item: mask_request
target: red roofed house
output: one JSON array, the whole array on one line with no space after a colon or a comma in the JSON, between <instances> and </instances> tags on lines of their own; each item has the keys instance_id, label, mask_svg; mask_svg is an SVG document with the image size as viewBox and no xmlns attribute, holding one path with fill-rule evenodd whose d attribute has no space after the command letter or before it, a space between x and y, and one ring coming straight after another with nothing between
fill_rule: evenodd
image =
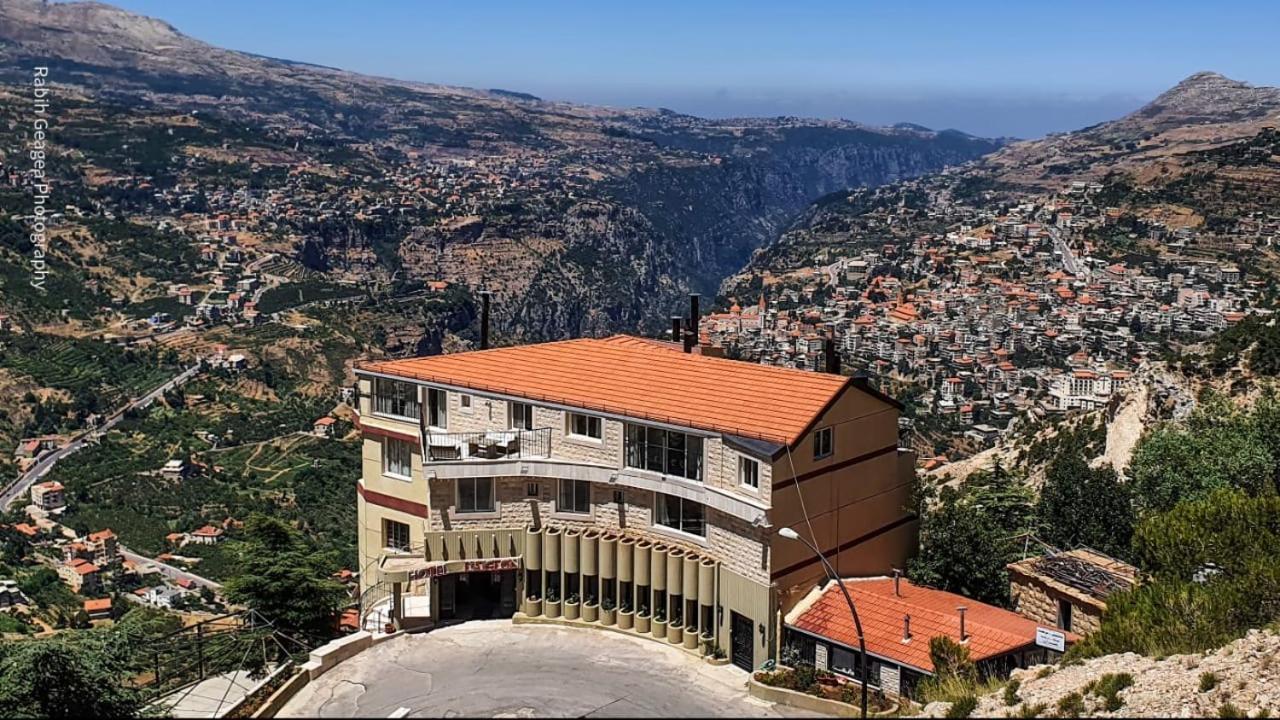
<instances>
[{"instance_id":1,"label":"red roofed house","mask_svg":"<svg viewBox=\"0 0 1280 720\"><path fill-rule=\"evenodd\" d=\"M929 647L931 638L944 635L966 646L981 675L1005 677L1011 669L1051 661L1059 652L1037 645L1039 624L1010 611L951 593L915 585L904 579L877 577L843 580L858 611L866 643L868 659L868 685L888 694L911 695L918 681L934 672ZM843 595L835 582L828 582L805 597L785 616L784 659L791 654L792 661L813 664L856 680L860 677L859 646L855 625ZM1074 634L1058 632L1066 647L1078 639Z\"/></svg>"},{"instance_id":2,"label":"red roofed house","mask_svg":"<svg viewBox=\"0 0 1280 720\"><path fill-rule=\"evenodd\" d=\"M723 647L737 666L751 670L775 655L779 616L825 575L816 557L801 545L777 536L777 528L806 525L799 501L802 492L822 549L843 574L883 574L907 559L916 546L917 521L906 511L915 457L897 446L900 404L859 379L718 358L641 338L617 336L490 349L410 359L369 361L357 365L359 426L363 435L363 473L358 488L360 591L377 587L388 600L366 612L361 624L381 631L387 621L448 620L480 616L561 615L663 635L690 648Z\"/></svg>"},{"instance_id":3,"label":"red roofed house","mask_svg":"<svg viewBox=\"0 0 1280 720\"><path fill-rule=\"evenodd\" d=\"M197 544L215 544L222 540L224 532L222 529L211 525L206 525L196 530L190 534L189 542Z\"/></svg>"},{"instance_id":4,"label":"red roofed house","mask_svg":"<svg viewBox=\"0 0 1280 720\"><path fill-rule=\"evenodd\" d=\"M84 610L91 620L110 618L112 611L112 603L111 598L97 598L85 600L83 604Z\"/></svg>"},{"instance_id":5,"label":"red roofed house","mask_svg":"<svg viewBox=\"0 0 1280 720\"><path fill-rule=\"evenodd\" d=\"M50 511L63 508L66 504L64 486L55 480L34 484L30 491L32 503L43 510Z\"/></svg>"},{"instance_id":6,"label":"red roofed house","mask_svg":"<svg viewBox=\"0 0 1280 720\"><path fill-rule=\"evenodd\" d=\"M313 434L320 437L328 437L332 436L333 430L333 426L336 421L334 417L328 416L317 419L313 424Z\"/></svg>"},{"instance_id":7,"label":"red roofed house","mask_svg":"<svg viewBox=\"0 0 1280 720\"><path fill-rule=\"evenodd\" d=\"M96 565L81 558L74 558L58 566L58 575L73 592L84 594L93 594L101 590L101 571Z\"/></svg>"}]
</instances>

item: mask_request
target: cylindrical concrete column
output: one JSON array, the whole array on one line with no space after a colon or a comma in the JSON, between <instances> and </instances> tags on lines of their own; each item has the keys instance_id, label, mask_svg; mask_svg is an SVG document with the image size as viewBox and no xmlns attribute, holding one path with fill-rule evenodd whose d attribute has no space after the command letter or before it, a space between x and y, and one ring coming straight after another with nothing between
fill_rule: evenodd
<instances>
[{"instance_id":1,"label":"cylindrical concrete column","mask_svg":"<svg viewBox=\"0 0 1280 720\"><path fill-rule=\"evenodd\" d=\"M634 582L640 586L650 586L650 552L652 548L652 543L647 540L641 540L634 545Z\"/></svg>"},{"instance_id":2,"label":"cylindrical concrete column","mask_svg":"<svg viewBox=\"0 0 1280 720\"><path fill-rule=\"evenodd\" d=\"M526 570L538 570L542 569L542 542L543 531L541 528L537 529L530 528L526 530L524 563Z\"/></svg>"},{"instance_id":3,"label":"cylindrical concrete column","mask_svg":"<svg viewBox=\"0 0 1280 720\"><path fill-rule=\"evenodd\" d=\"M667 546L663 545L657 545L652 550L650 558L651 578L653 590L658 591L665 591L667 587L666 580L666 570L668 550Z\"/></svg>"},{"instance_id":4,"label":"cylindrical concrete column","mask_svg":"<svg viewBox=\"0 0 1280 720\"><path fill-rule=\"evenodd\" d=\"M698 569L698 600L703 605L715 605L714 588L714 581L716 564L711 558L703 558L699 564Z\"/></svg>"},{"instance_id":5,"label":"cylindrical concrete column","mask_svg":"<svg viewBox=\"0 0 1280 720\"><path fill-rule=\"evenodd\" d=\"M563 539L563 547L564 571L567 573L578 573L580 566L579 553L580 531L575 529L571 529L565 532Z\"/></svg>"},{"instance_id":6,"label":"cylindrical concrete column","mask_svg":"<svg viewBox=\"0 0 1280 720\"><path fill-rule=\"evenodd\" d=\"M614 579L616 575L618 537L606 535L599 540L599 571L602 579Z\"/></svg>"},{"instance_id":7,"label":"cylindrical concrete column","mask_svg":"<svg viewBox=\"0 0 1280 720\"><path fill-rule=\"evenodd\" d=\"M599 530L589 529L583 535L581 541L581 550L580 554L581 562L581 572L586 575L594 576L598 574L598 542L600 535Z\"/></svg>"},{"instance_id":8,"label":"cylindrical concrete column","mask_svg":"<svg viewBox=\"0 0 1280 720\"><path fill-rule=\"evenodd\" d=\"M683 569L683 560L686 553L683 549L677 548L673 548L668 553L667 559L666 588L669 595L683 595L682 589Z\"/></svg>"},{"instance_id":9,"label":"cylindrical concrete column","mask_svg":"<svg viewBox=\"0 0 1280 720\"><path fill-rule=\"evenodd\" d=\"M617 576L620 581L625 582L632 582L634 578L633 565L633 555L636 542L633 538L625 537L618 541L616 550L617 558Z\"/></svg>"},{"instance_id":10,"label":"cylindrical concrete column","mask_svg":"<svg viewBox=\"0 0 1280 720\"><path fill-rule=\"evenodd\" d=\"M544 542L543 565L548 572L556 572L560 570L561 566L561 546L562 530L558 527L550 527L546 529L544 536Z\"/></svg>"},{"instance_id":11,"label":"cylindrical concrete column","mask_svg":"<svg viewBox=\"0 0 1280 720\"><path fill-rule=\"evenodd\" d=\"M700 558L695 554L690 553L683 558L683 589L686 600L694 600L698 599L699 586L698 569Z\"/></svg>"}]
</instances>

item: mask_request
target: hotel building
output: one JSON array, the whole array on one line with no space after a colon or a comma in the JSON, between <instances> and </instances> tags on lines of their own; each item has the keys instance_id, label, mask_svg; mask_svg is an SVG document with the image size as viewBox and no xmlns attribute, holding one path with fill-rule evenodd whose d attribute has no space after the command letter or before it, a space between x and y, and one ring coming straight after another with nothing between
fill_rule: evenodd
<instances>
[{"instance_id":1,"label":"hotel building","mask_svg":"<svg viewBox=\"0 0 1280 720\"><path fill-rule=\"evenodd\" d=\"M813 552L776 534L785 525L814 540L841 576L884 574L902 566L916 546L916 522L908 509L914 457L898 447L899 404L855 378L765 366L683 352L674 344L623 336L483 350L423 358L363 362L356 367L363 462L358 504L363 624L372 629L415 626L476 617L513 617L611 625L707 653L719 648L738 666L754 669L777 652L782 614L826 576Z\"/></svg>"}]
</instances>

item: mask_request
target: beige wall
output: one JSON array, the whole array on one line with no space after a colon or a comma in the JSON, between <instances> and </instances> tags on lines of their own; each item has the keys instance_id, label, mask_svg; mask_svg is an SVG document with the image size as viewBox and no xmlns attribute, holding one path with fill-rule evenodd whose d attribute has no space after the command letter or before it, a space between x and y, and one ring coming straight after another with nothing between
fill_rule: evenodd
<instances>
[{"instance_id":1,"label":"beige wall","mask_svg":"<svg viewBox=\"0 0 1280 720\"><path fill-rule=\"evenodd\" d=\"M1101 611L1097 608L1085 605L1063 594L1032 578L1019 575L1011 577L1010 589L1013 611L1046 627L1057 627L1059 600L1066 600L1072 604L1071 623L1071 632L1082 635L1097 631L1101 622Z\"/></svg>"},{"instance_id":2,"label":"beige wall","mask_svg":"<svg viewBox=\"0 0 1280 720\"><path fill-rule=\"evenodd\" d=\"M886 531L881 530L907 518L914 468L896 452L898 410L889 403L851 386L820 418L789 455L785 454L775 463L773 475L780 484L793 477L817 474L798 483L785 484L773 490L771 520L774 528L791 527L825 551L837 573L845 577L886 574L903 566L916 547L916 522L908 522ZM775 536L772 541L774 583L784 592L797 586L808 587L826 576L817 562L789 571L794 566L814 559L813 553L802 544ZM823 427L834 427L833 453L824 459L813 458L813 435ZM871 539L834 554L834 549L877 531L883 531ZM839 467L844 462L883 451L859 462Z\"/></svg>"}]
</instances>

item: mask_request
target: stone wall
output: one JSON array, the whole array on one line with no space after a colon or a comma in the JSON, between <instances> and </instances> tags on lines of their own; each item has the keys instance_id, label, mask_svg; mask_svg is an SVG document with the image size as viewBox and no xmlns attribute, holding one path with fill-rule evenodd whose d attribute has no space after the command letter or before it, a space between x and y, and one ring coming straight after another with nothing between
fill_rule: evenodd
<instances>
[{"instance_id":1,"label":"stone wall","mask_svg":"<svg viewBox=\"0 0 1280 720\"><path fill-rule=\"evenodd\" d=\"M1085 635L1095 631L1100 627L1101 613L1095 608L1085 606L1058 592L1033 578L1022 576L1012 576L1010 586L1013 611L1046 627L1057 627L1058 620L1059 600L1066 600L1072 604L1071 623L1070 631L1080 635Z\"/></svg>"}]
</instances>

